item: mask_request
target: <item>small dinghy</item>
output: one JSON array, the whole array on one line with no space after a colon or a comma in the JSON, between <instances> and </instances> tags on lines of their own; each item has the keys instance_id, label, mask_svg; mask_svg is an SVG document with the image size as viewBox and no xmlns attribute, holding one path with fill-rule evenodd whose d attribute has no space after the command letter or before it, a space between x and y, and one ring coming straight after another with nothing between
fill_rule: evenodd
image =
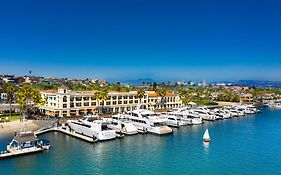
<instances>
[{"instance_id":1,"label":"small dinghy","mask_svg":"<svg viewBox=\"0 0 281 175\"><path fill-rule=\"evenodd\" d=\"M207 128L203 136L203 141L206 142L210 142L211 139L210 138L209 133Z\"/></svg>"}]
</instances>

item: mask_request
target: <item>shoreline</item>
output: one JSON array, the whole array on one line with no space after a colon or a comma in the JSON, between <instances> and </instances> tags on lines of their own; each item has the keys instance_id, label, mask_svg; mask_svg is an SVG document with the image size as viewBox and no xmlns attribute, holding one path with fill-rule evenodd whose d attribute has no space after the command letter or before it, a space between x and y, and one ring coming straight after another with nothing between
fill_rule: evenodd
<instances>
[{"instance_id":1,"label":"shoreline","mask_svg":"<svg viewBox=\"0 0 281 175\"><path fill-rule=\"evenodd\" d=\"M19 120L15 121L8 122L2 123L0 123L0 137L3 136L12 135L16 132L14 131L20 131L22 127L22 122ZM26 130L29 131L35 131L39 129L45 123L41 121L27 120L26 125Z\"/></svg>"},{"instance_id":2,"label":"shoreline","mask_svg":"<svg viewBox=\"0 0 281 175\"><path fill-rule=\"evenodd\" d=\"M240 103L238 102L229 102L221 101L217 101L215 102L219 104L216 106L222 106L220 107L227 106L237 105Z\"/></svg>"}]
</instances>

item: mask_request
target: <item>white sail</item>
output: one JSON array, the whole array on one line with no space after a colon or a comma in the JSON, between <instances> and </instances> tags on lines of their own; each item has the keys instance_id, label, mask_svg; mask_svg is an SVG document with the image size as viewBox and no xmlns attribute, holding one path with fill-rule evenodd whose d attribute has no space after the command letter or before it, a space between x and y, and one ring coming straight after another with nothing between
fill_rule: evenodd
<instances>
[{"instance_id":1,"label":"white sail","mask_svg":"<svg viewBox=\"0 0 281 175\"><path fill-rule=\"evenodd\" d=\"M210 138L209 133L207 128L203 136L204 141L205 140L210 140Z\"/></svg>"}]
</instances>

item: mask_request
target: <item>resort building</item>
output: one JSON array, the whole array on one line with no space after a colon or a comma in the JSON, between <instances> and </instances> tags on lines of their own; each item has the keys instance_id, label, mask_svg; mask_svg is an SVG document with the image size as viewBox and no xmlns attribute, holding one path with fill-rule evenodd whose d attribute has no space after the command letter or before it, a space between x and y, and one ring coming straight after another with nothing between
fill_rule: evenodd
<instances>
[{"instance_id":1,"label":"resort building","mask_svg":"<svg viewBox=\"0 0 281 175\"><path fill-rule=\"evenodd\" d=\"M240 96L240 100L241 102L252 103L254 101L253 96L254 95L250 94L246 93L248 94L241 94Z\"/></svg>"},{"instance_id":2,"label":"resort building","mask_svg":"<svg viewBox=\"0 0 281 175\"><path fill-rule=\"evenodd\" d=\"M102 110L105 113L115 113L128 111L134 109L141 104L143 108L152 109L158 109L178 107L182 106L182 103L178 94L167 93L165 97L159 97L153 92L146 91L142 99L137 98L137 91L123 92L108 92L108 99L104 102L94 97L94 91L70 91L66 86L61 86L56 90L41 90L40 92L42 96L46 101L45 105L40 107L40 111L50 116L78 116L88 114L93 114L98 112Z\"/></svg>"},{"instance_id":3,"label":"resort building","mask_svg":"<svg viewBox=\"0 0 281 175\"><path fill-rule=\"evenodd\" d=\"M170 109L180 107L182 107L182 102L180 96L178 94L174 94L170 92L166 92L165 96L163 97L158 96L154 91L149 91L145 93L148 95L148 105L149 109L153 110L158 109Z\"/></svg>"}]
</instances>

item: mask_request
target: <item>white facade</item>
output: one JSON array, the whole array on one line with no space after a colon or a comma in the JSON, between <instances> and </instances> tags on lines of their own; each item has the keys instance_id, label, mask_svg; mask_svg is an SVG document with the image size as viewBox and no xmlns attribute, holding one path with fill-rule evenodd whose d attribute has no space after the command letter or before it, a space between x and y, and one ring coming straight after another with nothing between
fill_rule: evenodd
<instances>
[{"instance_id":1,"label":"white facade","mask_svg":"<svg viewBox=\"0 0 281 175\"><path fill-rule=\"evenodd\" d=\"M104 104L99 100L94 98L94 91L85 91L77 92L71 91L66 88L62 87L57 90L42 90L41 93L42 96L46 101L45 105L40 107L41 111L47 115L54 116L75 116L88 114L92 114L102 110L106 113L115 113L128 111L134 109L139 105L142 104L142 107L151 109L166 108L180 107L182 103L178 95L174 95L166 96L162 98L155 96L155 93L147 91L142 99L137 98L137 91L123 92L108 92L108 100L106 100Z\"/></svg>"}]
</instances>

